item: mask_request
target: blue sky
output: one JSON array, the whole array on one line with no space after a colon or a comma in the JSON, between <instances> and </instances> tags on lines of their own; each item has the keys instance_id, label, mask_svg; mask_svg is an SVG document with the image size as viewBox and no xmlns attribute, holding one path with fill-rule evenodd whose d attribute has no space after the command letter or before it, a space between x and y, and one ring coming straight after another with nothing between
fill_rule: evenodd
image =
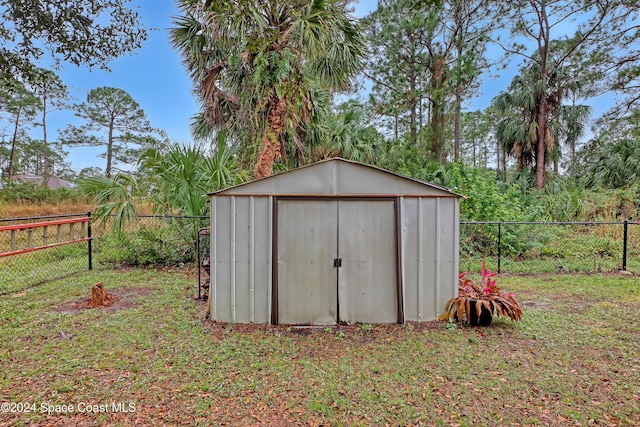
<instances>
[{"instance_id":1,"label":"blue sky","mask_svg":"<svg viewBox=\"0 0 640 427\"><path fill-rule=\"evenodd\" d=\"M169 43L168 29L172 26L172 17L179 13L174 0L137 0L138 10L146 27L156 29L149 32L149 38L144 42L143 46L132 54L118 58L110 64L111 72L106 72L98 69L90 70L68 65L58 72L63 81L69 86L71 96L75 98L75 103L84 102L88 93L91 89L104 86L120 88L128 92L140 105L154 127L164 129L172 140L185 141L190 140L188 125L190 117L196 112L197 106L192 95L191 83L181 64L179 55L171 47ZM67 148L70 153L68 159L76 173L86 167L92 166L105 167L106 160L97 157L103 148L79 147L71 149ZM59 129L64 128L68 122L81 126L82 121L74 117L72 112L52 112L52 127Z\"/></svg>"}]
</instances>

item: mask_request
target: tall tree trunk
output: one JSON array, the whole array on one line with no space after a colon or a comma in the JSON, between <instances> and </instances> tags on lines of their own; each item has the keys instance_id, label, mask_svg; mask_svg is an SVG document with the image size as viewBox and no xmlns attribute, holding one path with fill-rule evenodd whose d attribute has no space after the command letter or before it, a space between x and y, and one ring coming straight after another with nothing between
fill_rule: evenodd
<instances>
[{"instance_id":1,"label":"tall tree trunk","mask_svg":"<svg viewBox=\"0 0 640 427\"><path fill-rule=\"evenodd\" d=\"M395 136L395 141L396 145L398 143L399 135L399 128L398 119L398 115L397 112L394 116L394 120Z\"/></svg>"},{"instance_id":2,"label":"tall tree trunk","mask_svg":"<svg viewBox=\"0 0 640 427\"><path fill-rule=\"evenodd\" d=\"M107 147L107 161L105 173L106 177L109 178L111 177L111 173L113 157L113 144L114 122L114 118L112 118L109 125L109 129Z\"/></svg>"},{"instance_id":3,"label":"tall tree trunk","mask_svg":"<svg viewBox=\"0 0 640 427\"><path fill-rule=\"evenodd\" d=\"M476 138L473 138L472 143L472 163L475 168L477 165L477 147ZM499 170L499 163L498 165L498 172Z\"/></svg>"},{"instance_id":4,"label":"tall tree trunk","mask_svg":"<svg viewBox=\"0 0 640 427\"><path fill-rule=\"evenodd\" d=\"M445 119L446 110L444 88L447 82L446 57L442 57L433 60L431 69L432 75L429 84L431 91L432 106L431 127L431 146L433 158L441 163L446 157L444 136L445 138L446 117Z\"/></svg>"},{"instance_id":5,"label":"tall tree trunk","mask_svg":"<svg viewBox=\"0 0 640 427\"><path fill-rule=\"evenodd\" d=\"M432 141L431 143L433 151L434 159L440 162L444 160L445 156L444 143L444 135L443 131L444 121L444 117L443 106L439 105L433 105L432 132Z\"/></svg>"},{"instance_id":6,"label":"tall tree trunk","mask_svg":"<svg viewBox=\"0 0 640 427\"><path fill-rule=\"evenodd\" d=\"M499 173L501 168L503 180L505 183L507 180L507 176L506 155L506 151L505 147L501 145L499 141L496 138L496 157L499 167L498 165Z\"/></svg>"},{"instance_id":7,"label":"tall tree trunk","mask_svg":"<svg viewBox=\"0 0 640 427\"><path fill-rule=\"evenodd\" d=\"M416 77L413 65L412 63L409 77L410 81L410 95L409 99L410 105L410 121L409 125L410 129L410 139L411 145L415 146L418 142L417 133L417 115L416 88Z\"/></svg>"},{"instance_id":8,"label":"tall tree trunk","mask_svg":"<svg viewBox=\"0 0 640 427\"><path fill-rule=\"evenodd\" d=\"M576 175L576 140L572 140L571 143L571 153L570 172L570 176L575 177Z\"/></svg>"},{"instance_id":9,"label":"tall tree trunk","mask_svg":"<svg viewBox=\"0 0 640 427\"><path fill-rule=\"evenodd\" d=\"M16 149L17 137L19 126L19 121L22 109L19 106L16 116L14 131L11 148L8 170L8 181L11 181L13 174L13 167L15 156Z\"/></svg>"},{"instance_id":10,"label":"tall tree trunk","mask_svg":"<svg viewBox=\"0 0 640 427\"><path fill-rule=\"evenodd\" d=\"M455 91L455 101L454 134L454 162L457 162L459 160L460 150L460 142L461 134L460 136L461 118L461 105L462 99L461 95L462 91L462 85L458 84ZM474 154L474 167L475 165L475 152Z\"/></svg>"},{"instance_id":11,"label":"tall tree trunk","mask_svg":"<svg viewBox=\"0 0 640 427\"><path fill-rule=\"evenodd\" d=\"M499 142L496 137L496 158L498 173L501 173L502 171L502 160L501 155L500 142Z\"/></svg>"},{"instance_id":12,"label":"tall tree trunk","mask_svg":"<svg viewBox=\"0 0 640 427\"><path fill-rule=\"evenodd\" d=\"M550 38L550 27L546 10L546 2L542 1L538 14L540 25L540 32L538 40L538 50L540 58L540 78L544 80L537 113L538 129L537 142L536 171L535 188L539 189L543 188L545 181L545 162L546 146L545 141L546 137L547 125L546 119L548 106L546 77L547 79L547 57Z\"/></svg>"},{"instance_id":13,"label":"tall tree trunk","mask_svg":"<svg viewBox=\"0 0 640 427\"><path fill-rule=\"evenodd\" d=\"M461 135L461 108L463 87L461 74L459 71L456 81L454 115L454 162L458 162L460 155ZM463 32L467 31L464 24L464 20L462 15L464 3L462 2L456 4L454 18L455 24L455 28ZM462 38L456 38L455 45L457 52L458 62L463 56L463 49ZM473 145L474 153L473 158L474 168L476 165L475 140Z\"/></svg>"},{"instance_id":14,"label":"tall tree trunk","mask_svg":"<svg viewBox=\"0 0 640 427\"><path fill-rule=\"evenodd\" d=\"M420 150L424 150L424 140L423 121L424 123L423 114L423 102L422 98L420 98L419 111L419 142Z\"/></svg>"},{"instance_id":15,"label":"tall tree trunk","mask_svg":"<svg viewBox=\"0 0 640 427\"><path fill-rule=\"evenodd\" d=\"M267 126L263 133L262 146L258 155L258 160L254 169L254 178L258 179L270 176L273 170L273 165L276 155L279 151L280 141L280 135L284 126L287 105L285 96L280 99L274 92L270 104L270 110L267 119Z\"/></svg>"},{"instance_id":16,"label":"tall tree trunk","mask_svg":"<svg viewBox=\"0 0 640 427\"><path fill-rule=\"evenodd\" d=\"M44 161L43 186L48 189L49 174L50 176L49 165L49 158L47 136L47 130L46 119L47 111L46 107L47 105L47 101L46 90L43 96L43 110L42 123L43 127Z\"/></svg>"},{"instance_id":17,"label":"tall tree trunk","mask_svg":"<svg viewBox=\"0 0 640 427\"><path fill-rule=\"evenodd\" d=\"M545 162L546 146L545 142L546 126L546 116L547 102L546 91L543 90L541 97L537 115L538 125L537 145L536 166L536 170L535 189L542 189L545 183Z\"/></svg>"}]
</instances>

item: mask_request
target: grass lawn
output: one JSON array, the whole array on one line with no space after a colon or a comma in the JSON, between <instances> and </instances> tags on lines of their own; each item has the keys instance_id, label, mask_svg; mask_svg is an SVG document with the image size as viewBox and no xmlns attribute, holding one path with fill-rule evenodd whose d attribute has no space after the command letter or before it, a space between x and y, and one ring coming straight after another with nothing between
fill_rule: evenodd
<instances>
[{"instance_id":1,"label":"grass lawn","mask_svg":"<svg viewBox=\"0 0 640 427\"><path fill-rule=\"evenodd\" d=\"M439 322L405 325L357 325L336 328L302 329L280 327L214 324L205 319L205 303L193 300L194 279L180 272L130 271L94 271L3 296L0 301L0 401L15 412L0 412L0 426L43 425L60 426L137 425L404 426L510 426L514 425L567 426L640 426L640 279L618 275L498 277L502 290L516 292L525 312L521 322L494 320L492 327L480 329ZM100 280L116 299L114 306L95 309L86 308L91 286Z\"/></svg>"}]
</instances>

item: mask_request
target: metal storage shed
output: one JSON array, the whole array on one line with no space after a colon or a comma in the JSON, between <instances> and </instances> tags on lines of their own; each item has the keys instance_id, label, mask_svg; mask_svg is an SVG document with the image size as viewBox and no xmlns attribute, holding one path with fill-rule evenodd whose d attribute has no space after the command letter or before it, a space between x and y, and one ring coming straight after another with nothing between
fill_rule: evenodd
<instances>
[{"instance_id":1,"label":"metal storage shed","mask_svg":"<svg viewBox=\"0 0 640 427\"><path fill-rule=\"evenodd\" d=\"M331 159L262 179L211 193L211 279L209 301L212 320L225 322L324 325L343 323L402 323L406 321L434 320L450 298L456 295L458 286L459 196L446 189L370 166L342 159Z\"/></svg>"}]
</instances>

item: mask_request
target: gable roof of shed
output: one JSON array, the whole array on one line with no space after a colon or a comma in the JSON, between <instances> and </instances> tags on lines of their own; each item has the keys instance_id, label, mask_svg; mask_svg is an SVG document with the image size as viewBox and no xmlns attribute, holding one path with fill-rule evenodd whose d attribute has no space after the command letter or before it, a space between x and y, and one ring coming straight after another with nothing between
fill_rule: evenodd
<instances>
[{"instance_id":1,"label":"gable roof of shed","mask_svg":"<svg viewBox=\"0 0 640 427\"><path fill-rule=\"evenodd\" d=\"M322 195L363 196L369 195L381 196L415 196L456 197L460 196L443 187L410 178L376 167L340 158L333 158L253 181L231 187L208 194L212 196L238 196L261 195L310 196Z\"/></svg>"}]
</instances>

